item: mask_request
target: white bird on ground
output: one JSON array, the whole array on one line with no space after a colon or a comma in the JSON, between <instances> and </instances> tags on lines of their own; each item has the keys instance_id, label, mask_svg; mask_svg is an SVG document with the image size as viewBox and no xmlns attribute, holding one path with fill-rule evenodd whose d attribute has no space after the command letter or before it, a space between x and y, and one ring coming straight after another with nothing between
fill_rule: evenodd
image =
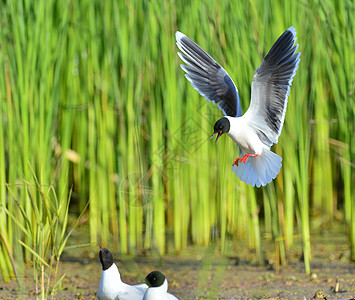
<instances>
[{"instance_id":1,"label":"white bird on ground","mask_svg":"<svg viewBox=\"0 0 355 300\"><path fill-rule=\"evenodd\" d=\"M168 290L168 282L166 278L161 272L157 271L153 271L146 276L145 281L146 283L149 287L146 291L144 295L143 300L178 300L178 298L171 294L167 292Z\"/></svg>"},{"instance_id":2,"label":"white bird on ground","mask_svg":"<svg viewBox=\"0 0 355 300\"><path fill-rule=\"evenodd\" d=\"M100 244L100 250L99 255L102 266L102 271L100 283L96 298L100 300L142 300L144 294L148 287L146 284L135 285L133 286L122 282L119 271L115 263L114 263L112 254L108 249L102 248Z\"/></svg>"},{"instance_id":3,"label":"white bird on ground","mask_svg":"<svg viewBox=\"0 0 355 300\"><path fill-rule=\"evenodd\" d=\"M300 61L300 53L296 53L299 45L295 45L296 39L296 32L294 27L290 27L279 37L263 60L259 68L255 71L251 87L251 100L249 108L244 115L242 115L238 91L230 76L211 56L196 43L181 32L176 32L177 47L183 52L177 54L187 64L180 67L186 72L185 76L196 90L204 97L218 106L225 116L218 120L214 126L214 133L211 137L217 135L216 142L222 134L226 133L239 146L240 156L233 163L232 170L241 180L252 186L264 186L273 180L280 171L282 158L276 154L270 151L270 147L278 142L284 122L290 88Z\"/></svg>"}]
</instances>

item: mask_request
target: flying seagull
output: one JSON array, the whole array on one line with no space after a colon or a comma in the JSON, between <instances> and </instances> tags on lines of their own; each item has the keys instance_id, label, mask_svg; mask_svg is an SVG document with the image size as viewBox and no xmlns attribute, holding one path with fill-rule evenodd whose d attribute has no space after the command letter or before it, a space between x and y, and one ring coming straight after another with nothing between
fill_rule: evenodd
<instances>
[{"instance_id":1,"label":"flying seagull","mask_svg":"<svg viewBox=\"0 0 355 300\"><path fill-rule=\"evenodd\" d=\"M240 150L240 156L233 161L232 171L243 181L252 186L264 186L272 181L280 171L282 158L276 154L270 151L270 147L278 142L284 122L290 88L300 61L300 52L296 53L299 45L295 45L296 39L296 32L294 27L290 27L279 37L263 60L260 66L255 71L251 87L251 101L248 110L242 115L238 91L234 82L222 66L218 63L203 49L196 43L181 32L176 32L177 47L182 51L177 54L185 64L181 64L181 68L186 72L185 76L194 88L204 97L218 106L225 116L220 119L215 123L213 136L217 135L216 142L222 134L226 133L238 146Z\"/></svg>"},{"instance_id":2,"label":"flying seagull","mask_svg":"<svg viewBox=\"0 0 355 300\"><path fill-rule=\"evenodd\" d=\"M178 298L171 294L167 292L168 290L168 282L165 276L161 272L157 271L153 271L146 276L145 281L146 283L149 287L146 291L144 295L143 300L178 300Z\"/></svg>"},{"instance_id":3,"label":"flying seagull","mask_svg":"<svg viewBox=\"0 0 355 300\"><path fill-rule=\"evenodd\" d=\"M115 263L114 264L112 253L108 249L104 248L99 244L100 248L99 256L102 268L101 278L98 291L95 297L99 300L142 300L145 292L149 287L145 284L133 285L129 285L123 282L122 282L119 271Z\"/></svg>"}]
</instances>

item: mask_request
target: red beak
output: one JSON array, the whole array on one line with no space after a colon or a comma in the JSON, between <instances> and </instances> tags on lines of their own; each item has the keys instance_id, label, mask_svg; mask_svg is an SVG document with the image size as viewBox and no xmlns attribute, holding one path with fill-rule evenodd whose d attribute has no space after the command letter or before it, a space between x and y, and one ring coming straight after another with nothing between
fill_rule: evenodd
<instances>
[{"instance_id":1,"label":"red beak","mask_svg":"<svg viewBox=\"0 0 355 300\"><path fill-rule=\"evenodd\" d=\"M216 145L217 141L222 134L222 131L219 131L216 139L215 143ZM216 131L210 138L210 141L217 133Z\"/></svg>"},{"instance_id":2,"label":"red beak","mask_svg":"<svg viewBox=\"0 0 355 300\"><path fill-rule=\"evenodd\" d=\"M98 244L101 250L102 249L103 249L100 243L98 243Z\"/></svg>"}]
</instances>

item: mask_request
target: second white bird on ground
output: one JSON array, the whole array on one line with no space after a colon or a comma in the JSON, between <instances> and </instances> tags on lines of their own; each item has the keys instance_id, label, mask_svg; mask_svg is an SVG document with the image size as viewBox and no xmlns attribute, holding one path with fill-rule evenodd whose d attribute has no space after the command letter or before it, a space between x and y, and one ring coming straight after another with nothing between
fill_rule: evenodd
<instances>
[{"instance_id":1,"label":"second white bird on ground","mask_svg":"<svg viewBox=\"0 0 355 300\"><path fill-rule=\"evenodd\" d=\"M171 294L167 292L168 290L168 282L166 278L161 272L157 271L153 271L146 276L145 280L146 284L150 287L146 290L143 300L178 300L178 298Z\"/></svg>"}]
</instances>

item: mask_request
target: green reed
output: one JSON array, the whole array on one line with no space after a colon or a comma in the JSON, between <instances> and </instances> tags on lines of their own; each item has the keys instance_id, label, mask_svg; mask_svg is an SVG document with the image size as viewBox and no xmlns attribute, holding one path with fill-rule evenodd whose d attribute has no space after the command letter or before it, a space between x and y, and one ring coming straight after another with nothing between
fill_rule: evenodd
<instances>
[{"instance_id":1,"label":"green reed","mask_svg":"<svg viewBox=\"0 0 355 300\"><path fill-rule=\"evenodd\" d=\"M278 243L280 263L287 263L287 250L292 247L294 234L302 234L306 273L310 271L310 253L311 233L330 228L335 220L347 227L351 249L351 258L355 260L355 242L354 163L355 159L354 96L354 6L351 1L255 1L140 1L39 1L34 2L5 2L1 6L0 57L1 136L0 141L0 266L4 279L8 280L23 262L33 258L33 253L18 244L17 239L30 246L33 238L18 230L27 222L21 217L15 225L10 216L35 214L29 195L24 188L14 188L12 197L4 184L12 186L26 181L32 186L36 185L31 169L41 185L54 186L59 199L68 199L69 191L73 189L72 213L81 213L89 201L88 222L90 242L99 241L113 249L133 254L146 248L163 253L181 251L191 244L208 245L212 240L217 242L224 253L231 238L236 248L240 240L247 240L259 263L263 263L262 233L272 236ZM203 99L188 83L180 70L174 34L176 30L184 32L207 50L223 65L238 87L244 113L249 105L251 81L255 70L278 36L291 25L296 27L301 61L291 89L284 128L278 144L272 148L283 157L283 166L276 180L266 187L259 189L248 187L237 179L231 171L231 164L238 154L236 145L228 138L221 138L217 145L208 141L214 122L222 116L217 108ZM45 213L43 203L36 197L38 214ZM35 227L35 219L29 217L28 226ZM65 222L65 211L60 212L59 221Z\"/></svg>"}]
</instances>

